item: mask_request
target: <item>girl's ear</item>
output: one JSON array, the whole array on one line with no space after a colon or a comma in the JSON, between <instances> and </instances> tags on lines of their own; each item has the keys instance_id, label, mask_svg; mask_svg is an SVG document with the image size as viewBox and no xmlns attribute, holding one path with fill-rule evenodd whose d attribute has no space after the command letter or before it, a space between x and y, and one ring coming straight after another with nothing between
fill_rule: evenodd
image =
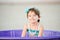
<instances>
[{"instance_id":1,"label":"girl's ear","mask_svg":"<svg viewBox=\"0 0 60 40\"><path fill-rule=\"evenodd\" d=\"M39 16L38 18L39 20L41 16Z\"/></svg>"},{"instance_id":2,"label":"girl's ear","mask_svg":"<svg viewBox=\"0 0 60 40\"><path fill-rule=\"evenodd\" d=\"M42 17L40 16L37 18L40 19Z\"/></svg>"}]
</instances>

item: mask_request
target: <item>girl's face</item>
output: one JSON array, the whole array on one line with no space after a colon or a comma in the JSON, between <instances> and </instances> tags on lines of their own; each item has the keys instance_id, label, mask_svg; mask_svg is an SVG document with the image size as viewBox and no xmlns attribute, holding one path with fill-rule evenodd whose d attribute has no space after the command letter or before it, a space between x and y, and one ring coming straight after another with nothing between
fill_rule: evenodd
<instances>
[{"instance_id":1,"label":"girl's face","mask_svg":"<svg viewBox=\"0 0 60 40\"><path fill-rule=\"evenodd\" d=\"M35 12L31 11L30 11L28 14L28 21L31 23L37 22L38 18L39 20L38 15L35 14Z\"/></svg>"}]
</instances>

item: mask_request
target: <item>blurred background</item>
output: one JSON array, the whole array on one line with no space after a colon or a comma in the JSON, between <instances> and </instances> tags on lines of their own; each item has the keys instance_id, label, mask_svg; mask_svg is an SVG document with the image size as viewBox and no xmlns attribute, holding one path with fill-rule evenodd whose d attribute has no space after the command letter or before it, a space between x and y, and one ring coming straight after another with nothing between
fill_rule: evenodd
<instances>
[{"instance_id":1,"label":"blurred background","mask_svg":"<svg viewBox=\"0 0 60 40\"><path fill-rule=\"evenodd\" d=\"M23 29L24 24L27 23L28 19L27 21L27 15L26 17L27 13L25 13L25 9L28 8L32 8L32 7L36 8L40 11L41 17L41 24L45 25L44 26L44 29L47 30L49 30L60 31L60 0L0 0L0 30L18 30Z\"/></svg>"}]
</instances>

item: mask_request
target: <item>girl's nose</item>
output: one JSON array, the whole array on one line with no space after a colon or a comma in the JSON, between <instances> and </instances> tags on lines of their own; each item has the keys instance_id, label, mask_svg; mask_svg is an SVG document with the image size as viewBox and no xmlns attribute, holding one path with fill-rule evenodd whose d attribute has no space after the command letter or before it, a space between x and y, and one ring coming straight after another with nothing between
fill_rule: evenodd
<instances>
[{"instance_id":1,"label":"girl's nose","mask_svg":"<svg viewBox=\"0 0 60 40\"><path fill-rule=\"evenodd\" d=\"M33 19L33 15L31 18Z\"/></svg>"}]
</instances>

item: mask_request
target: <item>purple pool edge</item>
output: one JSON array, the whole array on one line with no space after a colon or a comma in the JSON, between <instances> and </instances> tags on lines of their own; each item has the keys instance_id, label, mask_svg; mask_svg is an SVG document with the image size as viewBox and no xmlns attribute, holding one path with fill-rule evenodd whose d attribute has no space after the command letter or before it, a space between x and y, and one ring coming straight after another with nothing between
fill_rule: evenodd
<instances>
[{"instance_id":1,"label":"purple pool edge","mask_svg":"<svg viewBox=\"0 0 60 40\"><path fill-rule=\"evenodd\" d=\"M44 30L43 35L42 37L28 37L28 33L25 34L27 35L23 38L22 36L21 38L22 30L7 30L5 31L0 31L0 39L47 39L56 38L60 38L60 32L56 31L46 30Z\"/></svg>"}]
</instances>

